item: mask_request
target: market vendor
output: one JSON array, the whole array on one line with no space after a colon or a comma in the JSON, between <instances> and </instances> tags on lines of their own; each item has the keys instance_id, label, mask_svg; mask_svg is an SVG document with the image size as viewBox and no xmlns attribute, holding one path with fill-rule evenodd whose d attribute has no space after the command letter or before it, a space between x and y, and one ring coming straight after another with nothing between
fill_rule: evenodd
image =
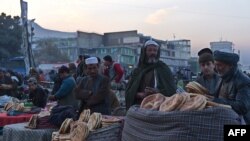
<instances>
[{"instance_id":1,"label":"market vendor","mask_svg":"<svg viewBox=\"0 0 250 141\"><path fill-rule=\"evenodd\" d=\"M28 79L28 84L30 93L29 94L29 102L30 100L33 104L35 106L43 108L45 107L47 102L48 94L45 89L42 88L38 83L35 77L32 77Z\"/></svg>"},{"instance_id":2,"label":"market vendor","mask_svg":"<svg viewBox=\"0 0 250 141\"><path fill-rule=\"evenodd\" d=\"M0 69L0 96L6 95L14 97L17 97L16 94L17 85L14 84L11 78L12 77L10 77L6 75L5 74L4 70Z\"/></svg>"},{"instance_id":3,"label":"market vendor","mask_svg":"<svg viewBox=\"0 0 250 141\"><path fill-rule=\"evenodd\" d=\"M140 105L143 99L147 96L151 94L157 93L161 93L166 96L170 96L176 93L176 86L174 82L174 78L172 73L169 67L163 62L159 60L160 54L160 46L154 41L150 39L145 44L141 49L141 52L138 65L132 73L131 78L128 83L125 94L126 106L127 109L131 106L135 104L139 104Z\"/></svg>"},{"instance_id":4,"label":"market vendor","mask_svg":"<svg viewBox=\"0 0 250 141\"><path fill-rule=\"evenodd\" d=\"M82 79L75 90L75 97L80 100L81 100L81 106L79 112L83 111L83 109L90 109L92 113L93 112L98 112L107 115L111 114L111 110L109 94L110 90L110 82L109 78L105 76L98 73L99 71L99 66L98 61L96 57L90 57L85 60L87 73L87 76Z\"/></svg>"},{"instance_id":5,"label":"market vendor","mask_svg":"<svg viewBox=\"0 0 250 141\"><path fill-rule=\"evenodd\" d=\"M214 51L215 66L217 71L219 75L222 79L218 84L218 89L216 90L215 97L214 101L220 103L224 104L231 105L232 109L240 115L243 115L245 120L247 124L250 124L250 81L249 77L245 75L242 71L239 70L237 64L239 60L239 56L237 54L218 51Z\"/></svg>"}]
</instances>

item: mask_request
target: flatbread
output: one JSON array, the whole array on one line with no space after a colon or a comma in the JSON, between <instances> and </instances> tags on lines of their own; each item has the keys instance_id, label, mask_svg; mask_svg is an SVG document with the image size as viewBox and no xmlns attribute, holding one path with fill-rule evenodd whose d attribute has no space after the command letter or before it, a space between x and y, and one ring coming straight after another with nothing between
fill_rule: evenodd
<instances>
[{"instance_id":1,"label":"flatbread","mask_svg":"<svg viewBox=\"0 0 250 141\"><path fill-rule=\"evenodd\" d=\"M229 109L233 108L229 105L221 104L215 102L209 101L207 101L206 106L207 107L212 107L217 106L227 108L231 108Z\"/></svg>"},{"instance_id":2,"label":"flatbread","mask_svg":"<svg viewBox=\"0 0 250 141\"><path fill-rule=\"evenodd\" d=\"M70 125L73 121L73 119L71 118L66 118L60 127L59 132L59 134L64 134L69 133L70 129Z\"/></svg>"},{"instance_id":3,"label":"flatbread","mask_svg":"<svg viewBox=\"0 0 250 141\"><path fill-rule=\"evenodd\" d=\"M91 115L87 124L88 127L90 131L92 131L96 129L96 127L99 127L97 126L101 124L101 114L99 113L93 112L95 113L91 113L93 114Z\"/></svg>"},{"instance_id":4,"label":"flatbread","mask_svg":"<svg viewBox=\"0 0 250 141\"><path fill-rule=\"evenodd\" d=\"M159 111L166 112L172 111L177 109L176 108L182 103L182 102L184 98L185 97L181 96L181 94L174 94L174 95L170 97L166 97L164 102L160 105Z\"/></svg>"},{"instance_id":5,"label":"flatbread","mask_svg":"<svg viewBox=\"0 0 250 141\"><path fill-rule=\"evenodd\" d=\"M88 137L89 133L89 129L86 123L82 122L78 122L77 127L73 130L75 131L71 132L71 141L83 141Z\"/></svg>"},{"instance_id":6,"label":"flatbread","mask_svg":"<svg viewBox=\"0 0 250 141\"><path fill-rule=\"evenodd\" d=\"M158 110L160 106L165 99L165 96L159 93L157 94L153 94L148 96L144 98L141 104L140 108L148 109L153 110Z\"/></svg>"},{"instance_id":7,"label":"flatbread","mask_svg":"<svg viewBox=\"0 0 250 141\"><path fill-rule=\"evenodd\" d=\"M191 96L189 100L184 103L184 104L180 109L180 111L187 111L198 110L204 108L206 104L207 101L205 96L201 95L197 95L195 96Z\"/></svg>"},{"instance_id":8,"label":"flatbread","mask_svg":"<svg viewBox=\"0 0 250 141\"><path fill-rule=\"evenodd\" d=\"M82 111L78 120L79 121L84 122L88 122L90 115L90 109L89 109Z\"/></svg>"}]
</instances>

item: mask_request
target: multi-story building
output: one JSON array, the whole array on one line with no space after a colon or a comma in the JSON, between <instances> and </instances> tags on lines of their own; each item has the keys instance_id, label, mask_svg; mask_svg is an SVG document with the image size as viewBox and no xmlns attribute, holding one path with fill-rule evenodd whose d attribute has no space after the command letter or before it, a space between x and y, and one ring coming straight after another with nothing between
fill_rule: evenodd
<instances>
[{"instance_id":1,"label":"multi-story building","mask_svg":"<svg viewBox=\"0 0 250 141\"><path fill-rule=\"evenodd\" d=\"M210 42L210 47L212 51L218 50L221 51L226 52L230 52L230 53L234 52L233 43L228 41L219 41L215 42Z\"/></svg>"},{"instance_id":2,"label":"multi-story building","mask_svg":"<svg viewBox=\"0 0 250 141\"><path fill-rule=\"evenodd\" d=\"M37 25L35 27L35 34L34 39L35 43L44 40L48 39L53 40L53 42L58 48L62 52L68 56L71 62L76 60L79 54L86 54L99 57L101 59L106 55L111 55L114 60L122 64L125 70L129 73L137 65L141 51L141 47L143 47L144 43L152 37L146 36L137 32L137 30L126 31L114 32L110 32L102 34L77 31L76 33L62 32L44 29ZM174 73L181 68L188 68L188 60L190 57L190 40L182 40L166 41L155 39L154 40L160 45L161 53L160 59L167 64ZM40 49L33 48L35 51Z\"/></svg>"},{"instance_id":3,"label":"multi-story building","mask_svg":"<svg viewBox=\"0 0 250 141\"><path fill-rule=\"evenodd\" d=\"M173 54L172 64L174 68L174 72L185 69L185 70L189 70L190 65L189 64L188 62L191 57L191 47L190 40L183 39L181 40L174 40L168 41L168 48L170 48L174 50Z\"/></svg>"},{"instance_id":4,"label":"multi-story building","mask_svg":"<svg viewBox=\"0 0 250 141\"><path fill-rule=\"evenodd\" d=\"M89 50L93 49L94 48L102 47L103 45L103 35L96 33L91 33L79 31L77 31L77 46L78 54L89 54Z\"/></svg>"}]
</instances>

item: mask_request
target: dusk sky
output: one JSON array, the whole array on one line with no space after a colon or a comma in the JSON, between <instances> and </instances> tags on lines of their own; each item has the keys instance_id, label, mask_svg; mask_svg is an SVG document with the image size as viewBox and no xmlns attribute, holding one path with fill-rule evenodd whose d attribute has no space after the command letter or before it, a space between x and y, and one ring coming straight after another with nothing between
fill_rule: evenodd
<instances>
[{"instance_id":1,"label":"dusk sky","mask_svg":"<svg viewBox=\"0 0 250 141\"><path fill-rule=\"evenodd\" d=\"M191 39L191 46L192 56L197 56L197 53L201 48L208 47L211 41L220 41L220 40L233 42L236 50L240 50L241 63L250 65L250 0L26 0L28 3L28 19L37 19L34 21L41 26L48 29L74 32L78 30L82 31L99 33L120 31L135 30L145 35L149 35L155 38L163 40L173 40L175 34L175 39ZM20 16L20 0L0 0L0 11L12 16L16 15Z\"/></svg>"}]
</instances>

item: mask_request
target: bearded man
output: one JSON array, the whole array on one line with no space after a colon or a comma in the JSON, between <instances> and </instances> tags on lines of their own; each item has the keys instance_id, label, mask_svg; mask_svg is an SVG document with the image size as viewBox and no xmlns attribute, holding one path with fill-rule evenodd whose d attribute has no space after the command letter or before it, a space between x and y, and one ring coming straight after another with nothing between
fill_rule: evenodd
<instances>
[{"instance_id":1,"label":"bearded man","mask_svg":"<svg viewBox=\"0 0 250 141\"><path fill-rule=\"evenodd\" d=\"M159 60L160 54L160 48L158 44L154 41L149 39L141 49L141 52L138 65L132 73L126 89L125 94L126 106L127 110L133 105L137 104L141 104L142 100L147 96L156 93L161 93L166 96L172 96L176 91L176 84L175 86L173 75L169 67L163 62Z\"/></svg>"},{"instance_id":2,"label":"bearded man","mask_svg":"<svg viewBox=\"0 0 250 141\"><path fill-rule=\"evenodd\" d=\"M246 123L246 124L250 124L250 80L248 76L247 76L240 70L239 69L237 64L239 60L239 58L238 54L232 53L223 52L219 51L214 51L215 66L218 73L221 78L222 79L218 82L214 101L220 103L230 105L235 112L243 116Z\"/></svg>"},{"instance_id":3,"label":"bearded man","mask_svg":"<svg viewBox=\"0 0 250 141\"><path fill-rule=\"evenodd\" d=\"M102 114L109 115L111 114L111 104L109 95L110 93L110 82L109 78L103 75L99 74L99 66L98 61L96 57L90 57L85 60L87 76L83 77L80 81L75 90L75 95L76 99L81 100L81 103L80 107L79 112L81 112L85 109L90 109L92 113L93 112L97 112Z\"/></svg>"}]
</instances>

